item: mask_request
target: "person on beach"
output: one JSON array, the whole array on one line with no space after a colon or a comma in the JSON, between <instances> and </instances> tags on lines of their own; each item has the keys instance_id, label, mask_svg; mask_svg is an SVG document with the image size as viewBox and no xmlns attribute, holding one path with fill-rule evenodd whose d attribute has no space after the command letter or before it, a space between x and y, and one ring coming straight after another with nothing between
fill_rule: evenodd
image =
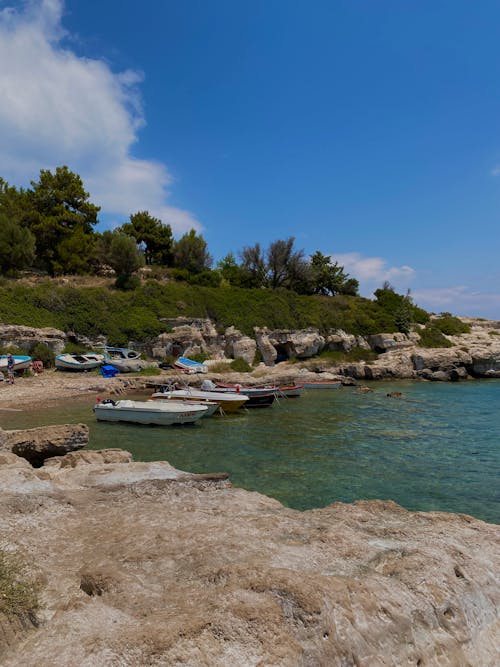
<instances>
[{"instance_id":1,"label":"person on beach","mask_svg":"<svg viewBox=\"0 0 500 667\"><path fill-rule=\"evenodd\" d=\"M12 354L8 354L7 363L8 380L9 384L14 384L14 360Z\"/></svg>"}]
</instances>

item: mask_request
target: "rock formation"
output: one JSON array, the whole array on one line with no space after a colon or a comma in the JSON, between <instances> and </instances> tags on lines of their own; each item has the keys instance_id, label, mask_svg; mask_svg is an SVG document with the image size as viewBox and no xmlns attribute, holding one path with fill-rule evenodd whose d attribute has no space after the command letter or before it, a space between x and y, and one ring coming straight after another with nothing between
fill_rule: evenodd
<instances>
[{"instance_id":1,"label":"rock formation","mask_svg":"<svg viewBox=\"0 0 500 667\"><path fill-rule=\"evenodd\" d=\"M66 454L74 450L83 448L88 444L89 434L89 427L85 424L66 424L34 428L32 429L7 431L0 429L0 452L9 452L25 459L34 466L41 466L45 459Z\"/></svg>"},{"instance_id":2,"label":"rock formation","mask_svg":"<svg viewBox=\"0 0 500 667\"><path fill-rule=\"evenodd\" d=\"M403 665L493 667L499 663L500 529L467 516L433 512L409 512L389 501L360 502L350 505L339 503L305 513L288 509L270 498L231 487L223 475L194 476L176 470L167 463L127 463L130 457L115 450L99 452L75 452L34 470L8 457L0 462L0 550L8 550L26 563L38 586L40 607L23 617L0 612L0 662L3 667L138 666L194 665L198 667L255 666L295 667L299 665L394 667Z\"/></svg>"}]
</instances>

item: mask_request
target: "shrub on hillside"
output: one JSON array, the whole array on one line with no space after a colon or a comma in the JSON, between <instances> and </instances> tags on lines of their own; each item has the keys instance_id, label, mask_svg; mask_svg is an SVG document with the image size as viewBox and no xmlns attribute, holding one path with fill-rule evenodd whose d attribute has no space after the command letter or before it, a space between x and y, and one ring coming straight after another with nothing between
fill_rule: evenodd
<instances>
[{"instance_id":1,"label":"shrub on hillside","mask_svg":"<svg viewBox=\"0 0 500 667\"><path fill-rule=\"evenodd\" d=\"M53 367L55 363L55 356L51 349L46 345L38 343L35 347L31 353L33 360L41 360L45 368Z\"/></svg>"},{"instance_id":2,"label":"shrub on hillside","mask_svg":"<svg viewBox=\"0 0 500 667\"><path fill-rule=\"evenodd\" d=\"M469 333L471 329L470 325L464 322L457 317L455 317L448 313L442 313L440 317L432 319L432 325L441 331L444 335L458 335L464 333Z\"/></svg>"},{"instance_id":3,"label":"shrub on hillside","mask_svg":"<svg viewBox=\"0 0 500 667\"><path fill-rule=\"evenodd\" d=\"M452 344L438 328L431 323L418 331L420 339L419 343L421 347L430 348L443 348L452 347Z\"/></svg>"},{"instance_id":4,"label":"shrub on hillside","mask_svg":"<svg viewBox=\"0 0 500 667\"><path fill-rule=\"evenodd\" d=\"M233 371L242 373L251 372L252 368L245 360L241 358L237 358L230 363L230 367Z\"/></svg>"}]
</instances>

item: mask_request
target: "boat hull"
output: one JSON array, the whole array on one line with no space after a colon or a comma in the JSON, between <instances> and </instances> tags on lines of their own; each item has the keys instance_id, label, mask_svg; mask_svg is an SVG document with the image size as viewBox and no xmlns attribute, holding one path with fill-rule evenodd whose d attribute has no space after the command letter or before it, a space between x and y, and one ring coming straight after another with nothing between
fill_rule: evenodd
<instances>
[{"instance_id":1,"label":"boat hull","mask_svg":"<svg viewBox=\"0 0 500 667\"><path fill-rule=\"evenodd\" d=\"M194 405L186 406L182 402L169 404L165 402L120 400L116 402L100 402L93 407L97 421L124 422L147 425L171 426L169 425L194 423L203 417L208 409L202 405Z\"/></svg>"},{"instance_id":2,"label":"boat hull","mask_svg":"<svg viewBox=\"0 0 500 667\"><path fill-rule=\"evenodd\" d=\"M232 413L237 411L247 403L249 397L239 394L235 394L229 393L225 394L220 392L210 392L192 389L182 389L180 390L173 390L165 392L158 392L153 394L152 398L157 399L157 398L168 397L180 399L186 399L192 401L197 401L202 403L207 401L212 402L217 402L224 413Z\"/></svg>"},{"instance_id":3,"label":"boat hull","mask_svg":"<svg viewBox=\"0 0 500 667\"><path fill-rule=\"evenodd\" d=\"M106 362L106 359L104 355L97 354L93 355L76 355L64 354L56 356L55 361L55 366L57 370L79 372L93 370L98 368Z\"/></svg>"},{"instance_id":4,"label":"boat hull","mask_svg":"<svg viewBox=\"0 0 500 667\"><path fill-rule=\"evenodd\" d=\"M180 357L174 362L174 366L185 373L194 374L200 373L204 374L208 372L208 367L204 364L184 357Z\"/></svg>"},{"instance_id":5,"label":"boat hull","mask_svg":"<svg viewBox=\"0 0 500 667\"><path fill-rule=\"evenodd\" d=\"M14 365L14 371L18 371L25 370L30 368L32 363L32 357L25 355L13 355ZM7 372L8 368L7 365L7 361L8 355L0 355L0 371Z\"/></svg>"},{"instance_id":6,"label":"boat hull","mask_svg":"<svg viewBox=\"0 0 500 667\"><path fill-rule=\"evenodd\" d=\"M337 389L341 387L341 381L303 381L303 387L307 389Z\"/></svg>"}]
</instances>

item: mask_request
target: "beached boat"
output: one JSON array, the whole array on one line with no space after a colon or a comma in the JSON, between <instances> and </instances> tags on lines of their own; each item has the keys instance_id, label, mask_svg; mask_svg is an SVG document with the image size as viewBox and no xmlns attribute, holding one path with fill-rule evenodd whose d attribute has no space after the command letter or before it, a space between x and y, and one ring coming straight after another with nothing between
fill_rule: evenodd
<instances>
[{"instance_id":1,"label":"beached boat","mask_svg":"<svg viewBox=\"0 0 500 667\"><path fill-rule=\"evenodd\" d=\"M33 357L25 355L12 355L14 362L14 372L25 370L31 368L32 358ZM8 369L7 367L8 355L0 355L0 371L6 373Z\"/></svg>"},{"instance_id":2,"label":"beached boat","mask_svg":"<svg viewBox=\"0 0 500 667\"><path fill-rule=\"evenodd\" d=\"M106 362L106 358L104 354L90 353L76 354L63 354L55 356L55 365L56 369L66 371L86 371L98 368Z\"/></svg>"},{"instance_id":3,"label":"beached boat","mask_svg":"<svg viewBox=\"0 0 500 667\"><path fill-rule=\"evenodd\" d=\"M147 363L143 360L141 358L140 352L127 348L112 347L106 346L104 350L106 361L115 367L121 373L136 372L146 367Z\"/></svg>"},{"instance_id":4,"label":"beached boat","mask_svg":"<svg viewBox=\"0 0 500 667\"><path fill-rule=\"evenodd\" d=\"M109 399L95 403L94 410L97 421L128 422L140 424L157 425L168 426L166 425L193 423L202 418L207 411L207 407L201 404L193 405L187 405L182 402L171 401L146 401L122 400L114 401Z\"/></svg>"},{"instance_id":5,"label":"beached boat","mask_svg":"<svg viewBox=\"0 0 500 667\"><path fill-rule=\"evenodd\" d=\"M182 356L175 359L174 366L183 372L192 374L199 373L207 373L208 369L207 365Z\"/></svg>"},{"instance_id":6,"label":"beached boat","mask_svg":"<svg viewBox=\"0 0 500 667\"><path fill-rule=\"evenodd\" d=\"M337 389L341 387L341 382L336 380L301 380L301 384L302 384L304 388L308 389L312 388L319 389Z\"/></svg>"},{"instance_id":7,"label":"beached boat","mask_svg":"<svg viewBox=\"0 0 500 667\"><path fill-rule=\"evenodd\" d=\"M190 387L185 389L170 389L166 387L162 391L153 393L152 398L156 400L166 397L191 400L203 403L208 401L218 403L222 412L227 413L232 413L236 411L247 403L248 397L242 394L232 393L203 391L199 389L195 389Z\"/></svg>"}]
</instances>

